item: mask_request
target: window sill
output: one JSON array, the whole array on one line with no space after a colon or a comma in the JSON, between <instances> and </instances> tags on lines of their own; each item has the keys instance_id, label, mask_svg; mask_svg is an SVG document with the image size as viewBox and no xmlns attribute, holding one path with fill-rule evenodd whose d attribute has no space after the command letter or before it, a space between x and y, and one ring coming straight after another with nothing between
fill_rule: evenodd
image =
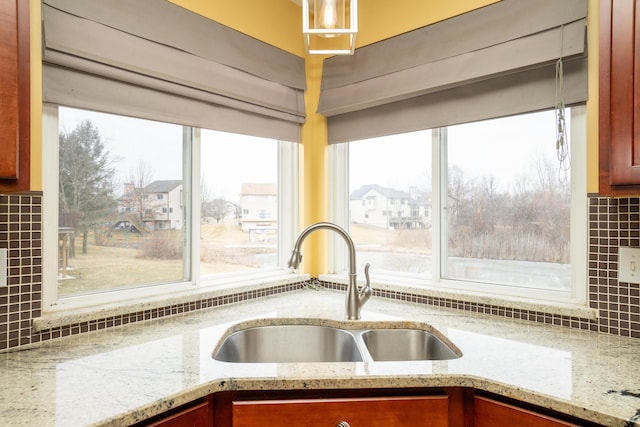
<instances>
[{"instance_id":1,"label":"window sill","mask_svg":"<svg viewBox=\"0 0 640 427\"><path fill-rule=\"evenodd\" d=\"M71 297L59 300L57 304L46 310L42 316L33 320L33 328L34 332L112 317L189 303L206 299L226 296L283 285L300 283L309 279L309 275L299 274L293 274L287 270L273 270L250 275L231 275L222 280L197 286L191 283L182 283L142 287L104 293Z\"/></svg>"},{"instance_id":2,"label":"window sill","mask_svg":"<svg viewBox=\"0 0 640 427\"><path fill-rule=\"evenodd\" d=\"M588 319L597 319L597 310L577 304L550 301L511 296L501 296L448 289L436 288L424 283L418 283L407 278L398 278L386 277L382 279L371 279L371 285L375 290L379 290L412 294L422 296L446 299L455 301L472 303L501 308L524 310L548 314ZM348 284L348 278L344 275L320 275L319 279L323 281L342 284Z\"/></svg>"}]
</instances>

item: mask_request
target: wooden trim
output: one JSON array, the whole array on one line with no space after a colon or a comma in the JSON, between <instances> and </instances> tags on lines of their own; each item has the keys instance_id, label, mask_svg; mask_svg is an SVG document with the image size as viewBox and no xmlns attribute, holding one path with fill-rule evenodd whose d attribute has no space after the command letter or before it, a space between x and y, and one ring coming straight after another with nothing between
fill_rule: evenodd
<instances>
[{"instance_id":1,"label":"wooden trim","mask_svg":"<svg viewBox=\"0 0 640 427\"><path fill-rule=\"evenodd\" d=\"M3 154L0 158L0 178L7 179L16 179L18 174L17 166L19 145L17 124L18 118L18 68L17 23L17 8L14 2L1 2L0 7L0 98L1 102L0 121L0 140Z\"/></svg>"},{"instance_id":2,"label":"wooden trim","mask_svg":"<svg viewBox=\"0 0 640 427\"><path fill-rule=\"evenodd\" d=\"M17 80L17 102L13 103L14 107L9 105L9 109L14 108L18 109L10 113L8 122L3 124L15 129L15 143L17 147L13 150L7 146L11 141L3 140L2 145L9 150L11 158L16 153L16 163L13 169L13 176L8 176L0 180L0 192L28 191L30 187L30 65L30 25L29 0L14 0L16 9L15 22L15 35L17 39L17 54L7 56L17 62L17 79L9 76L9 80L13 81ZM6 111L4 102L1 107L2 115ZM5 84L5 78L1 82Z\"/></svg>"},{"instance_id":3,"label":"wooden trim","mask_svg":"<svg viewBox=\"0 0 640 427\"><path fill-rule=\"evenodd\" d=\"M485 397L475 395L473 404L474 408L474 427L481 427L510 426L529 427L579 427L578 425L548 416L543 414Z\"/></svg>"},{"instance_id":4,"label":"wooden trim","mask_svg":"<svg viewBox=\"0 0 640 427\"><path fill-rule=\"evenodd\" d=\"M448 396L434 396L384 397L350 398L334 398L277 400L232 401L233 427L293 425L322 426L340 425L344 422L350 425L375 427L423 425L446 427L449 423Z\"/></svg>"},{"instance_id":5,"label":"wooden trim","mask_svg":"<svg viewBox=\"0 0 640 427\"><path fill-rule=\"evenodd\" d=\"M600 27L599 50L599 166L599 191L600 195L614 196L635 195L640 194L640 184L632 184L618 185L612 184L612 144L616 142L612 138L612 125L615 125L612 108L613 102L621 102L612 99L611 84L612 78L616 78L615 73L612 73L612 56L611 51L612 33L615 29L612 24L612 10L614 0L600 0ZM633 121L633 112L629 110L628 114Z\"/></svg>"}]
</instances>

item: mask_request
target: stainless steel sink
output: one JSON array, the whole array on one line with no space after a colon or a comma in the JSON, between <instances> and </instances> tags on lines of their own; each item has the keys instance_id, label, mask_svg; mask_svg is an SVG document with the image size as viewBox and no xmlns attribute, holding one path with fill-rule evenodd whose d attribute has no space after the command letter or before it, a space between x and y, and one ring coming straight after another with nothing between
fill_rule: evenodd
<instances>
[{"instance_id":1,"label":"stainless steel sink","mask_svg":"<svg viewBox=\"0 0 640 427\"><path fill-rule=\"evenodd\" d=\"M417 329L378 329L366 331L362 333L362 338L368 352L374 361L405 361L428 360L441 360L454 359L460 357L451 347L431 332Z\"/></svg>"},{"instance_id":2,"label":"stainless steel sink","mask_svg":"<svg viewBox=\"0 0 640 427\"><path fill-rule=\"evenodd\" d=\"M415 322L389 321L368 322L356 321L345 321L341 322L321 319L283 319L275 318L261 321L250 321L236 325L229 330L214 349L213 358L218 361L237 363L303 363L326 362L364 362L436 360L456 359L463 354L444 336L427 324ZM266 326L258 322L267 322Z\"/></svg>"},{"instance_id":3,"label":"stainless steel sink","mask_svg":"<svg viewBox=\"0 0 640 427\"><path fill-rule=\"evenodd\" d=\"M214 359L221 361L242 363L335 362L355 362L363 360L353 335L346 331L332 327L308 325L274 325L248 328L231 334L223 342L214 355Z\"/></svg>"}]
</instances>

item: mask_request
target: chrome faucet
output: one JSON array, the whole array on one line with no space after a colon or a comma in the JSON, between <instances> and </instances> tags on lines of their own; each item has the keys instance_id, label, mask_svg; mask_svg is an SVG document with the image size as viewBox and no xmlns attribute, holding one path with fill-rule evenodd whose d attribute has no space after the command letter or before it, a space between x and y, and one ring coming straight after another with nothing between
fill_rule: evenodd
<instances>
[{"instance_id":1,"label":"chrome faucet","mask_svg":"<svg viewBox=\"0 0 640 427\"><path fill-rule=\"evenodd\" d=\"M297 269L302 258L300 250L302 243L307 236L316 230L323 229L332 230L339 234L345 241L348 247L349 253L349 281L346 298L346 317L350 320L356 320L360 319L360 312L362 307L371 296L373 292L370 285L369 270L370 265L367 263L364 269L366 281L365 285L359 292L357 286L356 261L356 255L355 246L352 239L346 231L338 225L328 222L318 222L307 227L301 232L296 241L288 264L289 268Z\"/></svg>"}]
</instances>

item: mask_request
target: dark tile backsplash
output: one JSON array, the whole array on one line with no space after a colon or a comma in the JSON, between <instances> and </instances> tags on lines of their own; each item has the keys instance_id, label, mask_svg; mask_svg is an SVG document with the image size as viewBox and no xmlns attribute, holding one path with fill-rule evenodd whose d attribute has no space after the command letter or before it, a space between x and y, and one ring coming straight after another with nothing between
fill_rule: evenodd
<instances>
[{"instance_id":1,"label":"dark tile backsplash","mask_svg":"<svg viewBox=\"0 0 640 427\"><path fill-rule=\"evenodd\" d=\"M41 316L42 292L42 195L38 193L14 193L10 195L0 195L0 248L8 248L7 271L7 282L8 286L0 288L0 349L24 345L33 342L31 330L31 319Z\"/></svg>"},{"instance_id":2,"label":"dark tile backsplash","mask_svg":"<svg viewBox=\"0 0 640 427\"><path fill-rule=\"evenodd\" d=\"M640 285L618 281L618 247L640 247L640 198L636 197L617 198L597 197L589 197L589 228L588 277L589 283L588 298L590 307L598 310L599 318L595 330L605 333L640 338Z\"/></svg>"},{"instance_id":3,"label":"dark tile backsplash","mask_svg":"<svg viewBox=\"0 0 640 427\"><path fill-rule=\"evenodd\" d=\"M0 194L0 248L8 248L8 286L0 288L0 350L21 346L55 338L227 304L300 289L304 283L275 286L257 291L250 291L107 318L36 332L31 331L32 320L40 316L42 308L42 194L38 192ZM441 298L422 296L408 293L376 290L376 296L475 312L596 331L603 333L640 338L640 285L619 282L617 278L618 248L622 246L640 247L640 197L615 198L589 196L588 296L590 307L599 311L598 320L592 320ZM324 283L325 287L342 289L344 285Z\"/></svg>"}]
</instances>

